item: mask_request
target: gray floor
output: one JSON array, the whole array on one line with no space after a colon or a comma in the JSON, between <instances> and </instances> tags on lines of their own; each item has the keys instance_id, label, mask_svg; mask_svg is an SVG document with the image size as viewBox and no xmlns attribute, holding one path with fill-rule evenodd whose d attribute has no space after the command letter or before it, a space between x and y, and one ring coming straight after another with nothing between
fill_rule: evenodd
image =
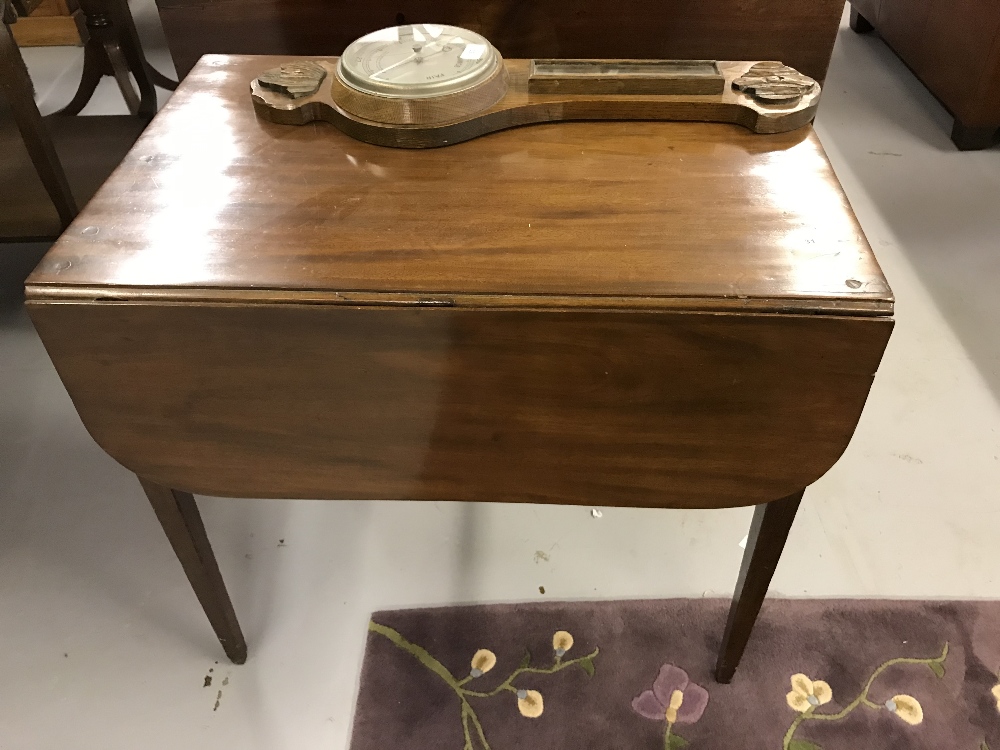
<instances>
[{"instance_id":1,"label":"gray floor","mask_svg":"<svg viewBox=\"0 0 1000 750\"><path fill-rule=\"evenodd\" d=\"M729 595L734 584L750 510L698 512L606 509L596 518L589 508L455 504L202 501L206 522L250 644L250 660L242 667L228 666L133 477L100 451L86 433L22 310L8 304L0 318L0 749L346 748L368 614L374 609L429 604L557 599ZM817 128L898 299L898 323L856 437L840 463L809 490L772 587L775 596L996 597L1000 595L998 529L1000 473L1000 299L1000 150L959 154L946 139L951 119L880 41L843 30L839 39ZM70 98L79 70L78 50L29 50L43 109L52 110ZM135 7L157 63L168 71L151 2ZM122 107L112 84L107 81L93 111Z\"/></svg>"}]
</instances>

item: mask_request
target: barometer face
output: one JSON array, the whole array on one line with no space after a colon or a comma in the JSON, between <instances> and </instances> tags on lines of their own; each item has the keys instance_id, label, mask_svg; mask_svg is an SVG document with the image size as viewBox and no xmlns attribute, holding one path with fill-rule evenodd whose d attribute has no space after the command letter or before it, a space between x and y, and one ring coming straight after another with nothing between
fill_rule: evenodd
<instances>
[{"instance_id":1,"label":"barometer face","mask_svg":"<svg viewBox=\"0 0 1000 750\"><path fill-rule=\"evenodd\" d=\"M499 55L489 42L479 34L455 26L428 24L412 24L383 29L364 36L347 47L339 61L337 73L343 83L364 93L393 98L415 98L440 96L465 90L489 78L502 63Z\"/></svg>"}]
</instances>

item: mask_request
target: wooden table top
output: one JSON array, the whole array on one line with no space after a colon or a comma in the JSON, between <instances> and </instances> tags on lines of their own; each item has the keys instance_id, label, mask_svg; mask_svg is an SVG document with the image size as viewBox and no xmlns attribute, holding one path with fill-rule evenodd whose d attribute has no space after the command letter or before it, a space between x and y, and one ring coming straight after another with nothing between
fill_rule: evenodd
<instances>
[{"instance_id":1,"label":"wooden table top","mask_svg":"<svg viewBox=\"0 0 1000 750\"><path fill-rule=\"evenodd\" d=\"M111 177L29 278L29 299L167 298L254 301L406 302L482 306L607 306L820 311L873 315L892 314L892 294L812 127L777 135L755 135L737 126L693 123L570 123L530 126L431 151L399 150L359 143L324 122L296 128L257 120L248 91L253 76L290 58L213 55L202 59Z\"/></svg>"}]
</instances>

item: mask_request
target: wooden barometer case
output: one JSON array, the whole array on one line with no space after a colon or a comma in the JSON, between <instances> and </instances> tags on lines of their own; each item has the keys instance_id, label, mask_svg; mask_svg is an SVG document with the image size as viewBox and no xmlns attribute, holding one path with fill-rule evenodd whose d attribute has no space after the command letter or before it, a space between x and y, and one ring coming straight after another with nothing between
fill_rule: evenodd
<instances>
[{"instance_id":1,"label":"wooden barometer case","mask_svg":"<svg viewBox=\"0 0 1000 750\"><path fill-rule=\"evenodd\" d=\"M250 85L256 114L275 123L299 125L325 119L356 139L380 145L409 148L444 146L515 126L566 120L671 120L737 123L757 133L777 133L796 129L812 121L821 92L818 83L777 61L556 59L505 60L485 38L474 32L447 25L415 24L378 30L350 44L340 58L292 61L261 73Z\"/></svg>"}]
</instances>

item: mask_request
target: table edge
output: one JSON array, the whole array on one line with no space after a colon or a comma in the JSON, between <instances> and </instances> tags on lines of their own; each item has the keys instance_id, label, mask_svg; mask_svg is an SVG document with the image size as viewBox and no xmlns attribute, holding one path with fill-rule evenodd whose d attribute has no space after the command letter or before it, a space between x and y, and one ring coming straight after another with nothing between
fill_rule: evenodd
<instances>
[{"instance_id":1,"label":"table edge","mask_svg":"<svg viewBox=\"0 0 1000 750\"><path fill-rule=\"evenodd\" d=\"M85 302L95 303L224 304L254 305L267 304L294 304L391 307L434 307L490 309L615 310L667 310L703 312L793 313L888 317L894 314L894 298L882 292L859 298L858 294L849 298L826 296L792 297L702 297L696 296L584 295L361 291L244 289L238 288L77 286L28 283L25 288L25 301L36 303Z\"/></svg>"}]
</instances>

